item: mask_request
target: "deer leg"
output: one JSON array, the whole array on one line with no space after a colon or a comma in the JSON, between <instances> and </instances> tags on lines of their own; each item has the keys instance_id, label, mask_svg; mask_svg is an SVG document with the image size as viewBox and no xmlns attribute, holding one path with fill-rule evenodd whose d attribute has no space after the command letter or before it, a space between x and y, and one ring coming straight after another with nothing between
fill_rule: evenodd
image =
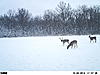
<instances>
[{"instance_id":1,"label":"deer leg","mask_svg":"<svg viewBox=\"0 0 100 75\"><path fill-rule=\"evenodd\" d=\"M96 44L96 40L95 38L95 42Z\"/></svg>"},{"instance_id":2,"label":"deer leg","mask_svg":"<svg viewBox=\"0 0 100 75\"><path fill-rule=\"evenodd\" d=\"M75 45L75 49L77 47L76 43Z\"/></svg>"},{"instance_id":3,"label":"deer leg","mask_svg":"<svg viewBox=\"0 0 100 75\"><path fill-rule=\"evenodd\" d=\"M69 44L69 40L67 43Z\"/></svg>"},{"instance_id":4,"label":"deer leg","mask_svg":"<svg viewBox=\"0 0 100 75\"><path fill-rule=\"evenodd\" d=\"M70 47L73 48L73 45Z\"/></svg>"},{"instance_id":5,"label":"deer leg","mask_svg":"<svg viewBox=\"0 0 100 75\"><path fill-rule=\"evenodd\" d=\"M74 47L75 49L75 45L74 43Z\"/></svg>"},{"instance_id":6,"label":"deer leg","mask_svg":"<svg viewBox=\"0 0 100 75\"><path fill-rule=\"evenodd\" d=\"M75 44L75 48L77 48L77 44Z\"/></svg>"},{"instance_id":7,"label":"deer leg","mask_svg":"<svg viewBox=\"0 0 100 75\"><path fill-rule=\"evenodd\" d=\"M63 45L64 47L64 43L63 41Z\"/></svg>"},{"instance_id":8,"label":"deer leg","mask_svg":"<svg viewBox=\"0 0 100 75\"><path fill-rule=\"evenodd\" d=\"M91 39L90 42L91 44Z\"/></svg>"},{"instance_id":9,"label":"deer leg","mask_svg":"<svg viewBox=\"0 0 100 75\"><path fill-rule=\"evenodd\" d=\"M76 44L77 49L78 47L78 45Z\"/></svg>"},{"instance_id":10,"label":"deer leg","mask_svg":"<svg viewBox=\"0 0 100 75\"><path fill-rule=\"evenodd\" d=\"M74 45L72 45L72 47L73 49Z\"/></svg>"}]
</instances>

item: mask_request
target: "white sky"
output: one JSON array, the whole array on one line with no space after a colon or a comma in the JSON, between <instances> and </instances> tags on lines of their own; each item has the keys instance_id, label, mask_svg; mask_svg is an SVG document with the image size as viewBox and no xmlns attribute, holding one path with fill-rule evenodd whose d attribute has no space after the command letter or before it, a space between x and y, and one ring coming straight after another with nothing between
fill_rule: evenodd
<instances>
[{"instance_id":1,"label":"white sky","mask_svg":"<svg viewBox=\"0 0 100 75\"><path fill-rule=\"evenodd\" d=\"M96 5L100 5L100 0L0 0L0 15L6 13L8 13L6 12L10 9L14 9L17 10L19 8L24 8L29 10L32 14L34 16L43 14L45 10L50 9L55 9L57 7L57 3L58 5L60 1L63 1L70 4L72 7L72 8L76 8L80 5L85 5L83 4L90 6Z\"/></svg>"}]
</instances>

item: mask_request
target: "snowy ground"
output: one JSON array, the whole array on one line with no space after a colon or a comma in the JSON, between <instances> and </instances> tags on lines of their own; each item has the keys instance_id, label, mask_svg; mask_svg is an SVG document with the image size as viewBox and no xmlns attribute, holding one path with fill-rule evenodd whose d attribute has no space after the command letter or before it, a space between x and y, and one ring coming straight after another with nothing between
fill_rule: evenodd
<instances>
[{"instance_id":1,"label":"snowy ground","mask_svg":"<svg viewBox=\"0 0 100 75\"><path fill-rule=\"evenodd\" d=\"M38 37L30 37L12 38L0 38L0 70L7 71L25 71L42 70L40 71L47 70L51 71L55 70L60 71L68 71L79 70L96 71L100 71L100 39L100 35L97 35L97 43L90 43L89 37L87 36L63 36L63 39L64 38L71 40L69 41L76 39L78 42L78 48L75 48L71 49L71 48L67 50L66 45L69 45L66 43L63 47L61 40L60 42L59 37L62 37L62 36L56 36Z\"/></svg>"}]
</instances>

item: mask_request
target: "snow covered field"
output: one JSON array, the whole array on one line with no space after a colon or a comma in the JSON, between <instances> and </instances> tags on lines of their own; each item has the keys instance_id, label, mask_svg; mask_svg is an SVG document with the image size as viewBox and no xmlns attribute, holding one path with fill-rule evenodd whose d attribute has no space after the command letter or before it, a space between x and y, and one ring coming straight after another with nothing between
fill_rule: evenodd
<instances>
[{"instance_id":1,"label":"snow covered field","mask_svg":"<svg viewBox=\"0 0 100 75\"><path fill-rule=\"evenodd\" d=\"M86 35L82 36L63 36L63 37L64 38L69 39L69 41L71 41L75 39L78 41L78 48L69 48L67 51L67 46L65 46L69 44L65 43L64 47L63 45L61 41L60 41L59 37L62 37L62 36L56 36L38 37L29 37L11 38L0 38L0 70L3 71L31 71L35 70L36 71L41 70L41 71L45 70L54 71L52 70L63 71L71 71L75 70L75 71L79 70L79 71L83 70L92 71L100 71L100 35L96 35L97 37L97 43L90 43L90 40L88 36Z\"/></svg>"}]
</instances>

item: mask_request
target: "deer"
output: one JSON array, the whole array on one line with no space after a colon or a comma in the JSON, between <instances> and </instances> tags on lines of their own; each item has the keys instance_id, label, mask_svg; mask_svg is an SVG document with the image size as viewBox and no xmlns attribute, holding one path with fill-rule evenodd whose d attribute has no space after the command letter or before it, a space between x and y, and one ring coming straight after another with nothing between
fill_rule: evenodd
<instances>
[{"instance_id":1,"label":"deer","mask_svg":"<svg viewBox=\"0 0 100 75\"><path fill-rule=\"evenodd\" d=\"M71 41L67 47L68 50L70 46L72 48L75 47L73 48L77 47L77 40L72 40L74 41Z\"/></svg>"},{"instance_id":2,"label":"deer","mask_svg":"<svg viewBox=\"0 0 100 75\"><path fill-rule=\"evenodd\" d=\"M69 39L65 39L61 38L63 39L59 38L61 41L62 43L63 41L63 45L64 45L66 41L69 45Z\"/></svg>"},{"instance_id":3,"label":"deer","mask_svg":"<svg viewBox=\"0 0 100 75\"><path fill-rule=\"evenodd\" d=\"M89 35L90 40L90 44L92 40L93 41L94 40L96 44L96 36L93 36L93 37Z\"/></svg>"}]
</instances>

